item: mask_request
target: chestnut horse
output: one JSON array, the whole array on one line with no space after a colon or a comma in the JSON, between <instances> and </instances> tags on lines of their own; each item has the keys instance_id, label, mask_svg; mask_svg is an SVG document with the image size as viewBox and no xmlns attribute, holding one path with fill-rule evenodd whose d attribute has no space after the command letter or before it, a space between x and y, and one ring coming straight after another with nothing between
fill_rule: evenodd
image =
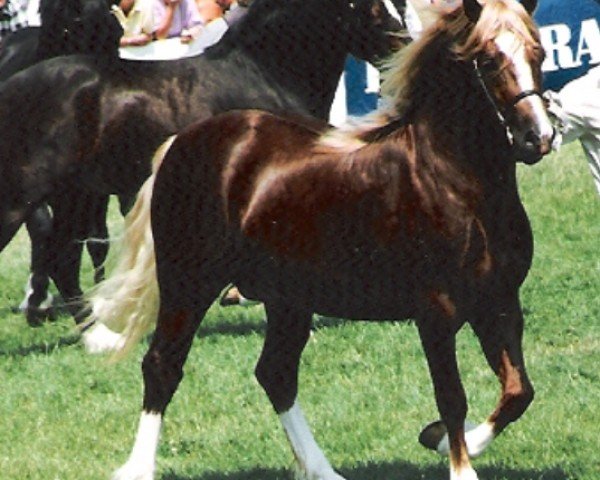
<instances>
[{"instance_id":1,"label":"chestnut horse","mask_svg":"<svg viewBox=\"0 0 600 480\"><path fill-rule=\"evenodd\" d=\"M535 394L526 372L521 342L524 322L518 293L530 267L533 250L532 232L517 190L516 162L534 163L549 151L554 134L539 93L543 52L530 14L535 1L497 0L481 7L476 0L465 0L463 6L445 15L399 58L393 58L383 88L390 106L361 125L342 131L331 131L318 122L257 111L229 112L190 126L174 138L155 177L150 209L158 282L146 275L146 305L152 304L152 291L159 294L156 330L143 362L144 398L138 436L128 462L115 474L117 479L152 478L162 416L182 378L182 369L197 329L210 305L229 282L235 283L246 297L264 302L268 321L264 346L255 372L281 421L301 470L311 479L340 480L315 441L297 401L299 359L309 336L312 313L355 319L414 319L426 354L441 420L427 427L420 436L423 444L449 455L451 480L477 480L469 458L480 454L497 435L523 414ZM455 335L467 323L473 327L490 367L500 379L501 395L497 406L484 423L466 432L467 401L457 365ZM142 312L134 311L127 333L132 338ZM121 288L140 287L137 279L120 284Z\"/></svg>"}]
</instances>

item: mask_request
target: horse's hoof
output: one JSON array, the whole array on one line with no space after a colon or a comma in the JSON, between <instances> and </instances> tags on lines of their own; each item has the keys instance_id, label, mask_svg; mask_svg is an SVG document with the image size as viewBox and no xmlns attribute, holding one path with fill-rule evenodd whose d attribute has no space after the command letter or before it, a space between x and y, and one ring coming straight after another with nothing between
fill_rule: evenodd
<instances>
[{"instance_id":1,"label":"horse's hoof","mask_svg":"<svg viewBox=\"0 0 600 480\"><path fill-rule=\"evenodd\" d=\"M52 308L44 308L28 307L25 312L27 322L29 326L34 328L39 327L46 321L55 321L56 317L55 316Z\"/></svg>"},{"instance_id":2,"label":"horse's hoof","mask_svg":"<svg viewBox=\"0 0 600 480\"><path fill-rule=\"evenodd\" d=\"M440 443L448 432L445 425L440 419L430 424L423 429L420 434L418 439L421 444L425 447L431 450L437 451Z\"/></svg>"}]
</instances>

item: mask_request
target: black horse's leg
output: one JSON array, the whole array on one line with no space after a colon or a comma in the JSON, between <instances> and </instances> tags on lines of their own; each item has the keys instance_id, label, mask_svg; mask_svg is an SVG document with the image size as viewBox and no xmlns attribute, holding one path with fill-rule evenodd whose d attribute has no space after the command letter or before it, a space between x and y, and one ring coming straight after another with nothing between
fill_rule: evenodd
<instances>
[{"instance_id":1,"label":"black horse's leg","mask_svg":"<svg viewBox=\"0 0 600 480\"><path fill-rule=\"evenodd\" d=\"M49 244L53 222L52 215L48 207L45 203L32 212L27 218L26 225L31 241L31 273L26 291L26 296L20 306L20 310L24 311L29 325L38 326L48 317L52 318L52 295L48 292L49 282Z\"/></svg>"},{"instance_id":2,"label":"black horse's leg","mask_svg":"<svg viewBox=\"0 0 600 480\"><path fill-rule=\"evenodd\" d=\"M75 319L78 324L87 315L83 308L82 293L79 281L79 275L82 257L83 241L88 230L89 220L88 216L90 203L87 195L74 189L70 189L50 201L54 216L53 231L50 246L50 260L49 267L51 276L64 301L65 308Z\"/></svg>"},{"instance_id":3,"label":"black horse's leg","mask_svg":"<svg viewBox=\"0 0 600 480\"><path fill-rule=\"evenodd\" d=\"M90 224L89 235L87 235L86 246L88 252L91 258L94 269L94 282L98 283L104 279L105 273L104 263L107 257L109 249L109 235L106 220L109 200L110 196L99 196L90 211L90 216L89 220Z\"/></svg>"},{"instance_id":4,"label":"black horse's leg","mask_svg":"<svg viewBox=\"0 0 600 480\"><path fill-rule=\"evenodd\" d=\"M256 377L268 396L275 410L278 414L289 441L300 470L306 478L321 480L343 480L333 469L315 440L296 398L298 390L298 371L301 354L309 338L312 316L311 312L296 306L291 302L285 305L269 302L265 305L268 322L264 346L256 368Z\"/></svg>"},{"instance_id":5,"label":"black horse's leg","mask_svg":"<svg viewBox=\"0 0 600 480\"><path fill-rule=\"evenodd\" d=\"M119 205L119 209L124 218L129 212L133 206L136 200L136 195L124 194L119 194L118 197Z\"/></svg>"},{"instance_id":6,"label":"black horse's leg","mask_svg":"<svg viewBox=\"0 0 600 480\"><path fill-rule=\"evenodd\" d=\"M439 413L448 433L450 464L450 479L455 480L476 480L477 476L470 463L465 438L464 424L468 408L466 396L460 377L455 350L456 346L455 336L461 324L455 322L451 315L443 315L432 311L417 320L421 340L427 360L433 384L436 401Z\"/></svg>"}]
</instances>

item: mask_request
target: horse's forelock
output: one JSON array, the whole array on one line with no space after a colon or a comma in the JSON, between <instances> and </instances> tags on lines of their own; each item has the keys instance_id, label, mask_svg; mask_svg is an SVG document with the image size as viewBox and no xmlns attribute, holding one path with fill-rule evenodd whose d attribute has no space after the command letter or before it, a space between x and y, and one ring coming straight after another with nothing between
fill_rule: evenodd
<instances>
[{"instance_id":1,"label":"horse's forelock","mask_svg":"<svg viewBox=\"0 0 600 480\"><path fill-rule=\"evenodd\" d=\"M457 43L454 49L455 53L461 58L471 58L485 49L486 45L503 32L510 31L523 43L527 49L539 45L539 34L534 22L523 6L517 0L497 0L489 3L483 8L481 16L464 43Z\"/></svg>"}]
</instances>

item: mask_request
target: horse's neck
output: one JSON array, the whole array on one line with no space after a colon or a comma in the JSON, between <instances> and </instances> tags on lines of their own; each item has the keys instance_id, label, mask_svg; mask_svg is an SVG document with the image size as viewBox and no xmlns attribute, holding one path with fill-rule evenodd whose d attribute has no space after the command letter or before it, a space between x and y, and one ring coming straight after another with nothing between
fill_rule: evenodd
<instances>
[{"instance_id":1,"label":"horse's neck","mask_svg":"<svg viewBox=\"0 0 600 480\"><path fill-rule=\"evenodd\" d=\"M429 82L421 82L428 87L421 92L422 106L415 105L414 110L415 123L421 125L420 131L435 152L443 156L447 156L449 161L456 162L461 169L468 169L475 172L494 172L498 175L502 175L508 162L509 148L505 128L501 125L496 111L478 82L469 64L449 63L438 70L431 70Z\"/></svg>"},{"instance_id":2,"label":"horse's neck","mask_svg":"<svg viewBox=\"0 0 600 480\"><path fill-rule=\"evenodd\" d=\"M314 20L318 15L303 15L290 9L289 15L274 16L268 24L254 30L253 34L247 36L237 35L237 48L243 51L245 55L257 64L270 83L283 88L286 94L296 96L307 111L318 118L326 119L332 103L339 78L342 73L347 52L341 47L339 38L332 24L326 29L321 18L318 25ZM315 9L314 6L307 5L306 9Z\"/></svg>"}]
</instances>

